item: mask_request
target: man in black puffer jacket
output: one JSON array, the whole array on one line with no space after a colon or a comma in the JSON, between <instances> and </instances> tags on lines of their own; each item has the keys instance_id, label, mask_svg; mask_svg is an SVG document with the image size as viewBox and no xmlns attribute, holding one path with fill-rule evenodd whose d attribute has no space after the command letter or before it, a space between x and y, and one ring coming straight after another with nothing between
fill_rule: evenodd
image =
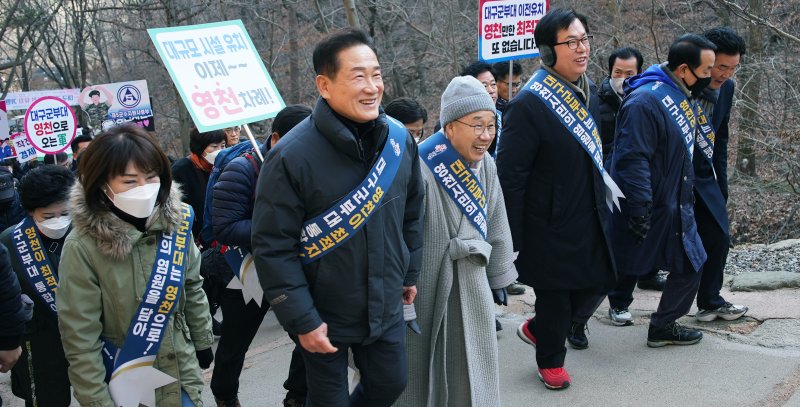
<instances>
[{"instance_id":1,"label":"man in black puffer jacket","mask_svg":"<svg viewBox=\"0 0 800 407\"><path fill-rule=\"evenodd\" d=\"M292 129L267 156L258 183L253 220L253 253L259 279L270 304L285 330L298 337L307 371L308 399L314 406L389 406L398 398L407 384L407 360L405 352L405 327L402 305L413 303L422 254L422 206L424 191L416 143L402 124L385 116L379 107L384 89L380 66L370 37L361 30L345 29L325 39L316 46L313 56L317 88L320 94L311 116ZM347 377L348 349L361 373L361 382L350 396Z\"/></svg>"},{"instance_id":2,"label":"man in black puffer jacket","mask_svg":"<svg viewBox=\"0 0 800 407\"><path fill-rule=\"evenodd\" d=\"M223 288L219 298L224 323L221 330L221 336L216 353L214 370L210 386L219 406L237 406L239 381L245 355L269 308L269 303L263 300L260 307L254 302L246 303L241 290ZM227 246L240 246L252 254L251 235L255 190L260 165L253 151L238 157L225 166L213 188L213 208L212 227L218 243ZM301 121L311 114L311 109L301 105L291 105L279 112L272 124L271 138L261 148L262 157L284 135ZM289 392L283 403L287 406L302 406L306 397L305 372L299 348L294 350L292 357L289 376L284 386ZM225 281L217 282L222 288L234 277L229 267L224 267Z\"/></svg>"}]
</instances>

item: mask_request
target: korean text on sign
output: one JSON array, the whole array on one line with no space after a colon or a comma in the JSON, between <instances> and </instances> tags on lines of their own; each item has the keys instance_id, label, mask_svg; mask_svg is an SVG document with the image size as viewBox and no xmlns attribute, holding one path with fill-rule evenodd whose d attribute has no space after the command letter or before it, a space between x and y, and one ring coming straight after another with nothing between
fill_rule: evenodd
<instances>
[{"instance_id":1,"label":"korean text on sign","mask_svg":"<svg viewBox=\"0 0 800 407\"><path fill-rule=\"evenodd\" d=\"M534 39L534 30L540 19L545 15L548 4L548 0L481 0L479 8L479 56L482 61L493 62L534 57L539 55Z\"/></svg>"},{"instance_id":2,"label":"korean text on sign","mask_svg":"<svg viewBox=\"0 0 800 407\"><path fill-rule=\"evenodd\" d=\"M36 100L30 106L25 115L25 132L30 143L36 150L46 154L54 154L64 151L69 147L77 132L77 119L74 112L67 102L53 96L47 96Z\"/></svg>"},{"instance_id":3,"label":"korean text on sign","mask_svg":"<svg viewBox=\"0 0 800 407\"><path fill-rule=\"evenodd\" d=\"M285 105L280 95L241 21L237 20L208 24L147 30L191 114L196 125L200 131L209 131L274 117Z\"/></svg>"}]
</instances>

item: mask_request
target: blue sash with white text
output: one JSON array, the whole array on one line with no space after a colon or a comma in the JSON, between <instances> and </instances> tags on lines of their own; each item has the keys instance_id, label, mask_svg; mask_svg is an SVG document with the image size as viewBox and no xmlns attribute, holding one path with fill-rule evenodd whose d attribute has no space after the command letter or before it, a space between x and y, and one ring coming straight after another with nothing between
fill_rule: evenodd
<instances>
[{"instance_id":1,"label":"blue sash with white text","mask_svg":"<svg viewBox=\"0 0 800 407\"><path fill-rule=\"evenodd\" d=\"M681 91L670 85L660 81L656 81L651 86L651 90L660 102L659 104L676 127L681 135L684 144L691 160L693 156L694 150L696 123L696 115L691 102L686 97Z\"/></svg>"},{"instance_id":2,"label":"blue sash with white text","mask_svg":"<svg viewBox=\"0 0 800 407\"><path fill-rule=\"evenodd\" d=\"M155 395L155 389L175 381L176 379L152 367L169 324L169 318L178 305L183 288L188 257L189 245L194 244L191 233L194 216L193 209L189 205L181 204L181 220L176 230L172 234L160 233L157 243L155 259L150 277L141 301L134 315L115 363L109 387L112 398L117 406L137 406L139 402L149 406Z\"/></svg>"},{"instance_id":3,"label":"blue sash with white text","mask_svg":"<svg viewBox=\"0 0 800 407\"><path fill-rule=\"evenodd\" d=\"M30 286L50 312L53 318L57 318L56 294L59 282L56 271L42 245L42 241L31 216L25 216L23 220L14 227L11 235L17 257L24 270L27 281ZM116 347L111 343L101 339L103 346L102 351L103 361L107 371L106 381L108 381L116 352ZM58 254L60 254L61 246L58 247Z\"/></svg>"},{"instance_id":4,"label":"blue sash with white text","mask_svg":"<svg viewBox=\"0 0 800 407\"><path fill-rule=\"evenodd\" d=\"M58 278L48 256L42 246L42 241L31 217L27 216L15 226L12 235L17 257L25 271L25 275L30 285L50 312L52 316L57 318L57 311L55 297L58 285Z\"/></svg>"},{"instance_id":5,"label":"blue sash with white text","mask_svg":"<svg viewBox=\"0 0 800 407\"><path fill-rule=\"evenodd\" d=\"M713 156L715 140L715 133L713 127L703 109L701 103L696 103L697 111L697 120L698 130L696 133L695 141L696 145L713 169Z\"/></svg>"},{"instance_id":6,"label":"blue sash with white text","mask_svg":"<svg viewBox=\"0 0 800 407\"><path fill-rule=\"evenodd\" d=\"M458 208L480 233L485 241L487 234L487 226L485 210L486 202L486 195L483 187L478 179L462 159L459 153L454 148L441 130L419 144L419 154L421 159L430 169L439 185L453 200Z\"/></svg>"},{"instance_id":7,"label":"blue sash with white text","mask_svg":"<svg viewBox=\"0 0 800 407\"><path fill-rule=\"evenodd\" d=\"M370 170L366 179L338 202L320 215L312 219L305 221L301 233L301 251L300 255L302 264L309 264L334 250L359 231L371 217L375 210L379 208L385 194L391 186L400 165L408 136L408 131L401 123L390 117L386 116L386 121L389 127L388 138L382 151L376 162Z\"/></svg>"},{"instance_id":8,"label":"blue sash with white text","mask_svg":"<svg viewBox=\"0 0 800 407\"><path fill-rule=\"evenodd\" d=\"M615 205L619 210L619 198L624 198L624 195L608 173L604 169L603 162L602 143L596 123L588 109L578 96L561 80L544 69L539 69L530 79L521 92L531 92L544 102L545 106L549 107L552 113L580 145L589 156L600 174L606 186L606 203L611 211Z\"/></svg>"}]
</instances>

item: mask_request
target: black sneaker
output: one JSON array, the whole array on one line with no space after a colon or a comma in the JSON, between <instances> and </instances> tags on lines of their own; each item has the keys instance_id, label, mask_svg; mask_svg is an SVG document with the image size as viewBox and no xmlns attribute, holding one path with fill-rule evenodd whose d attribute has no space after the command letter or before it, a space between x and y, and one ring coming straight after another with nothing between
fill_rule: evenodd
<instances>
[{"instance_id":1,"label":"black sneaker","mask_svg":"<svg viewBox=\"0 0 800 407\"><path fill-rule=\"evenodd\" d=\"M691 345L695 344L701 340L703 336L701 331L683 326L675 322L672 322L661 328L649 324L647 344L648 347L661 347L669 345Z\"/></svg>"},{"instance_id":2,"label":"black sneaker","mask_svg":"<svg viewBox=\"0 0 800 407\"><path fill-rule=\"evenodd\" d=\"M503 328L501 324L497 318L495 318L496 326L496 332L498 332L502 330Z\"/></svg>"},{"instance_id":3,"label":"black sneaker","mask_svg":"<svg viewBox=\"0 0 800 407\"><path fill-rule=\"evenodd\" d=\"M665 275L658 273L651 277L645 277L639 279L637 284L640 289L645 290L663 291L666 284L667 277Z\"/></svg>"},{"instance_id":4,"label":"black sneaker","mask_svg":"<svg viewBox=\"0 0 800 407\"><path fill-rule=\"evenodd\" d=\"M586 335L587 328L586 324L580 323L572 323L567 339L572 348L579 350L588 348L588 339Z\"/></svg>"}]
</instances>

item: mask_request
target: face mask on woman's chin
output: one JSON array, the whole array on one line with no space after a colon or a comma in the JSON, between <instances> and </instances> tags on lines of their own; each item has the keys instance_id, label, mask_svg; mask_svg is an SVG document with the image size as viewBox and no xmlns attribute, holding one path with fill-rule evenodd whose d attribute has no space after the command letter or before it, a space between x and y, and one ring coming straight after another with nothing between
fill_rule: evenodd
<instances>
[{"instance_id":1,"label":"face mask on woman's chin","mask_svg":"<svg viewBox=\"0 0 800 407\"><path fill-rule=\"evenodd\" d=\"M116 208L136 218L147 218L153 213L158 195L161 185L160 183L151 183L136 187L124 192L114 193L109 185L106 194ZM114 195L112 199L110 193Z\"/></svg>"},{"instance_id":2,"label":"face mask on woman's chin","mask_svg":"<svg viewBox=\"0 0 800 407\"><path fill-rule=\"evenodd\" d=\"M44 220L41 222L34 220L40 232L49 238L57 240L62 238L67 232L71 224L71 217L67 215Z\"/></svg>"}]
</instances>

